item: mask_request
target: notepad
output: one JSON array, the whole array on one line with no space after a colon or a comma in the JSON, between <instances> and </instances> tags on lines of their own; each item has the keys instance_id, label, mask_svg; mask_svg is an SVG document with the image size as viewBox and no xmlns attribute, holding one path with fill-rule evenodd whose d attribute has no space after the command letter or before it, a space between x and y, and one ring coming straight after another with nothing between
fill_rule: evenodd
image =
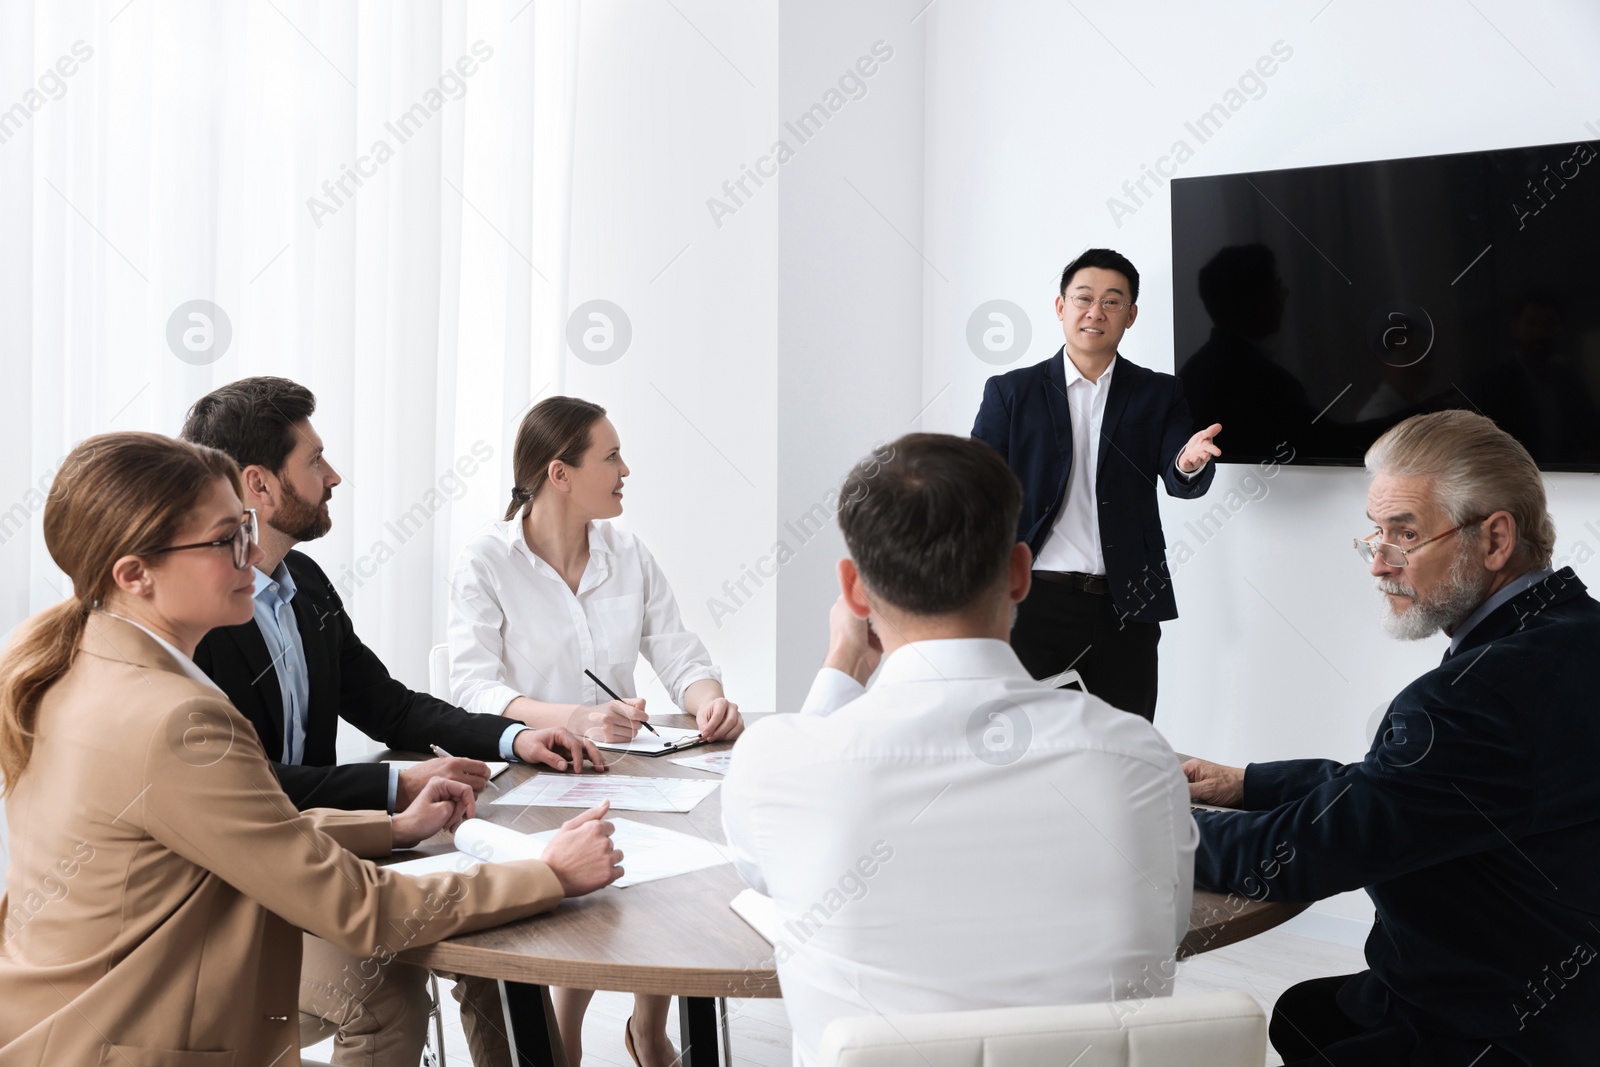
<instances>
[{"instance_id":1,"label":"notepad","mask_svg":"<svg viewBox=\"0 0 1600 1067\"><path fill-rule=\"evenodd\" d=\"M774 945L783 937L783 921L775 903L772 899L751 888L746 888L730 902L730 908L768 942Z\"/></svg>"},{"instance_id":2,"label":"notepad","mask_svg":"<svg viewBox=\"0 0 1600 1067\"><path fill-rule=\"evenodd\" d=\"M624 876L613 884L621 888L688 873L731 862L725 847L698 836L618 818L614 820L613 842L623 854ZM556 829L528 835L481 819L468 819L454 834L458 851L388 865L386 869L413 875L447 872L468 873L481 862L503 862L540 858L546 845L557 834Z\"/></svg>"},{"instance_id":3,"label":"notepad","mask_svg":"<svg viewBox=\"0 0 1600 1067\"><path fill-rule=\"evenodd\" d=\"M540 835L527 835L482 819L467 819L455 832L454 841L458 851L390 864L386 868L398 872L418 875L451 871L464 874L482 862L503 862L541 858L546 843L555 831Z\"/></svg>"},{"instance_id":4,"label":"notepad","mask_svg":"<svg viewBox=\"0 0 1600 1067\"><path fill-rule=\"evenodd\" d=\"M489 769L489 779L493 779L509 768L510 763L503 761L485 761ZM404 770L419 765L422 761L394 760L383 761Z\"/></svg>"},{"instance_id":5,"label":"notepad","mask_svg":"<svg viewBox=\"0 0 1600 1067\"><path fill-rule=\"evenodd\" d=\"M705 742L698 731L657 725L655 735L642 728L631 741L596 741L597 746L602 749L639 755L655 755L687 749Z\"/></svg>"}]
</instances>

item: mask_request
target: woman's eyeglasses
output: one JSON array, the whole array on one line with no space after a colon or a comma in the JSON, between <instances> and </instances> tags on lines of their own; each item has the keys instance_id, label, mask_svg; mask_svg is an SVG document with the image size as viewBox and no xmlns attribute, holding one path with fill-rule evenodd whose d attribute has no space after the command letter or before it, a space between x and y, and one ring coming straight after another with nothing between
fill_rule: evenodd
<instances>
[{"instance_id":1,"label":"woman's eyeglasses","mask_svg":"<svg viewBox=\"0 0 1600 1067\"><path fill-rule=\"evenodd\" d=\"M177 551L213 547L229 546L232 551L232 559L234 567L239 570L244 570L249 566L251 551L256 541L257 529L256 509L246 509L244 520L233 534L226 538L212 541L172 546L153 550L143 555L157 555Z\"/></svg>"}]
</instances>

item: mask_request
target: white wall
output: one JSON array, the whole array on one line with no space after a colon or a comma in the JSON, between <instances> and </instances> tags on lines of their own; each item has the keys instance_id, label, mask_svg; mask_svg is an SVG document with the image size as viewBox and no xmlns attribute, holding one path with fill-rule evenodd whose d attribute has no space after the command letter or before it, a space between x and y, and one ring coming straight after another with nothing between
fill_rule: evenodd
<instances>
[{"instance_id":1,"label":"white wall","mask_svg":"<svg viewBox=\"0 0 1600 1067\"><path fill-rule=\"evenodd\" d=\"M672 583L687 625L701 636L723 671L728 696L752 712L773 707L775 604L769 599L751 604L732 618L714 617L707 600L739 572L739 561L754 561L768 550L775 503L776 439L773 427L777 357L777 189L762 190L719 228L705 202L768 142L778 99L777 12L773 5L685 4L681 5L586 4L580 57L571 246L569 307L604 298L624 308L634 331L629 349L615 362L594 366L568 355L552 389L607 406L631 470L622 525L642 536ZM666 704L666 694L641 659L639 692Z\"/></svg>"},{"instance_id":2,"label":"white wall","mask_svg":"<svg viewBox=\"0 0 1600 1067\"><path fill-rule=\"evenodd\" d=\"M840 0L791 0L780 5L781 93L776 133L796 150L782 170L779 247L780 264L777 542L785 559L773 587L760 589L750 604L777 602L777 711L796 711L826 649L828 608L839 593L834 564L845 552L836 521L837 489L848 469L877 443L920 428L922 362L921 307L924 264L918 253L922 239L923 28L910 20L922 3L869 4ZM804 143L787 127L819 103L839 107ZM855 97L839 91L841 76Z\"/></svg>"},{"instance_id":3,"label":"white wall","mask_svg":"<svg viewBox=\"0 0 1600 1067\"><path fill-rule=\"evenodd\" d=\"M1185 176L1592 139L1600 122L1600 75L1589 52L1600 35L1600 9L1583 2L1486 5L1362 2L1236 3L1220 9L1178 3L1104 6L942 0L928 12L925 211L926 255L949 280L925 272L923 394L954 384L928 412L926 428L967 433L990 367L974 357L963 339L967 317L980 302L1003 297L1025 308L1034 328L1032 348L1011 367L1043 360L1063 341L1051 305L1060 268L1085 246L1111 246L1129 256L1142 271L1141 314L1121 350L1134 361L1165 371L1173 369L1168 190L1114 222L1106 202L1186 134L1183 124L1218 101L1279 40L1293 54L1178 173ZM1348 539L1364 532L1365 475L1350 469L1290 469L1250 484L1253 494L1206 543L1186 528L1254 469L1225 464L1203 501L1162 500L1168 545L1186 542L1194 556L1174 570L1181 619L1164 627L1158 725L1177 749L1229 762L1295 757L1360 758L1378 708L1441 655L1443 639L1405 645L1384 637L1376 626L1377 603ZM1600 486L1589 476L1562 474L1548 478L1563 557L1585 540L1584 560L1600 549ZM1325 915L1371 916L1360 896L1320 906ZM1578 565L1584 580L1600 583L1600 565Z\"/></svg>"}]
</instances>

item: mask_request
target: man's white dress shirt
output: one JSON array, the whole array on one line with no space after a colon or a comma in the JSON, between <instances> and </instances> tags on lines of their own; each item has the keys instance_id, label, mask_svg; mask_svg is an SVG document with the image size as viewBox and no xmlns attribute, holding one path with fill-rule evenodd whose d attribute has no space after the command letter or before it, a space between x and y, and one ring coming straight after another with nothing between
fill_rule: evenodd
<instances>
[{"instance_id":1,"label":"man's white dress shirt","mask_svg":"<svg viewBox=\"0 0 1600 1067\"><path fill-rule=\"evenodd\" d=\"M1100 535L1096 489L1105 409L1117 360L1115 356L1095 382L1085 378L1068 355L1062 353L1072 436L1073 456L1063 503L1032 567L1036 570L1075 572L1096 575L1107 574ZM1191 481L1200 471L1186 472L1174 461L1175 470L1184 481Z\"/></svg>"},{"instance_id":2,"label":"man's white dress shirt","mask_svg":"<svg viewBox=\"0 0 1600 1067\"><path fill-rule=\"evenodd\" d=\"M1072 433L1073 456L1064 501L1057 513L1056 520L1034 563L1034 569L1105 575L1106 570L1101 542L1095 491L1104 413L1116 362L1115 356L1096 381L1091 382L1083 376L1071 359L1062 353Z\"/></svg>"},{"instance_id":3,"label":"man's white dress shirt","mask_svg":"<svg viewBox=\"0 0 1600 1067\"><path fill-rule=\"evenodd\" d=\"M670 586L655 560L639 539L603 520L589 524L589 560L575 594L554 568L531 551L522 535L520 518L496 523L466 544L452 581L448 631L451 658L450 687L453 702L471 712L500 714L517 695L554 703L596 704L610 699L583 674L588 667L622 697L635 697L634 669L642 652L675 703L682 707L684 690L697 680L722 678L699 637L685 628Z\"/></svg>"},{"instance_id":4,"label":"man's white dress shirt","mask_svg":"<svg viewBox=\"0 0 1600 1067\"><path fill-rule=\"evenodd\" d=\"M1153 726L1090 695L1039 687L1002 640L967 639L914 642L887 656L870 691L835 670L823 673L805 714L765 716L740 737L723 788L723 823L737 869L750 885L773 898L788 931L774 953L793 1030L796 1063L815 1064L826 1024L840 1017L1105 1001L1169 991L1176 947L1188 929L1197 832L1178 758Z\"/></svg>"}]
</instances>

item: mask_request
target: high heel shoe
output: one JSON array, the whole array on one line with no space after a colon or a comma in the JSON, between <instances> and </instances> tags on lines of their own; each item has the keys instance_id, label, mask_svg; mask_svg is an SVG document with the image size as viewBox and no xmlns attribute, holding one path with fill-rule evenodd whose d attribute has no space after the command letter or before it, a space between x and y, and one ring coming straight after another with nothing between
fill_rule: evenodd
<instances>
[{"instance_id":1,"label":"high heel shoe","mask_svg":"<svg viewBox=\"0 0 1600 1067\"><path fill-rule=\"evenodd\" d=\"M626 1050L632 1059L636 1067L644 1067L635 1048L634 1041L631 1031L631 1026L632 1016L630 1015L625 1025L625 1046Z\"/></svg>"}]
</instances>

